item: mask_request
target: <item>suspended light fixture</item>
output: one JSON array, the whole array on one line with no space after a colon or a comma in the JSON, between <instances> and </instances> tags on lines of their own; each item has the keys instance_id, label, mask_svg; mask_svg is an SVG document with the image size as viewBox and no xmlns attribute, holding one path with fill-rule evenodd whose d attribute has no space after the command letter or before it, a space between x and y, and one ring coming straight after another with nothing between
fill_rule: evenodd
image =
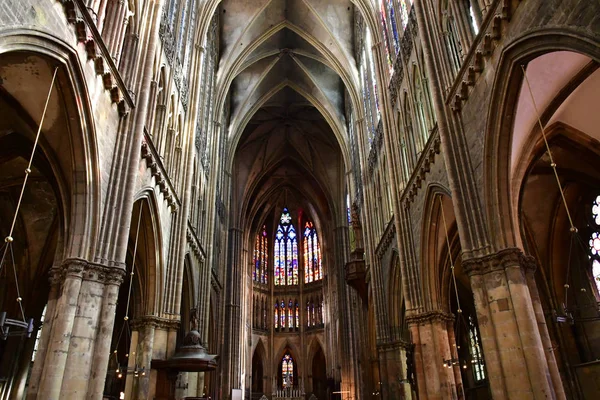
<instances>
[{"instance_id":1,"label":"suspended light fixture","mask_svg":"<svg viewBox=\"0 0 600 400\"><path fill-rule=\"evenodd\" d=\"M0 339L5 340L10 336L23 336L30 338L34 328L34 322L33 318L26 319L22 302L23 300L20 291L18 277L13 249L14 237L13 239L14 230L27 183L31 170L34 156L36 151L49 102L57 75L58 67L56 67L54 71L38 128L27 168L25 170L25 174L21 190L8 236L5 238L5 242L2 248L2 257L0 261L0 273L4 267L9 252L14 276L17 296L16 300L20 310L21 320L7 318L7 311L0 312Z\"/></svg>"}]
</instances>

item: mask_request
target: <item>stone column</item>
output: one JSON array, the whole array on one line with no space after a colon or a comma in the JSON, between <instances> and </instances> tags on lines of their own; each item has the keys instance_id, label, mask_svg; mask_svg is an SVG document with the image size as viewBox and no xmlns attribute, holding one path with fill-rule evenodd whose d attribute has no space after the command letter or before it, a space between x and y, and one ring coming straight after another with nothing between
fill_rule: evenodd
<instances>
[{"instance_id":1,"label":"stone column","mask_svg":"<svg viewBox=\"0 0 600 400\"><path fill-rule=\"evenodd\" d=\"M406 357L405 344L399 341L378 345L379 364L381 371L381 379L382 398L389 399L412 399L410 390L405 391L401 379L406 379L406 369L403 361Z\"/></svg>"},{"instance_id":2,"label":"stone column","mask_svg":"<svg viewBox=\"0 0 600 400\"><path fill-rule=\"evenodd\" d=\"M44 323L44 328L38 344L38 349L36 355L36 359L32 367L26 397L27 400L32 400L37 398L44 365L50 342L54 319L49 317L55 315L57 304L61 294L61 284L63 280L62 271L61 267L51 267L49 274L50 289L46 311L46 317Z\"/></svg>"},{"instance_id":3,"label":"stone column","mask_svg":"<svg viewBox=\"0 0 600 400\"><path fill-rule=\"evenodd\" d=\"M494 399L520 399L524 398L539 399L556 398L544 349L537 323L536 316L524 271L522 267L526 262L522 252L515 248L509 248L490 255L463 261L463 266L470 278L473 292L490 386Z\"/></svg>"},{"instance_id":4,"label":"stone column","mask_svg":"<svg viewBox=\"0 0 600 400\"><path fill-rule=\"evenodd\" d=\"M119 288L123 280L125 273L124 267L107 267L105 271L104 282L104 290L99 318L97 325L97 334L95 343L91 374L91 378L88 389L88 399L102 399L111 349L112 335L114 327L117 298L119 293Z\"/></svg>"},{"instance_id":5,"label":"stone column","mask_svg":"<svg viewBox=\"0 0 600 400\"><path fill-rule=\"evenodd\" d=\"M453 368L443 367L444 360L452 358L450 336L447 329L454 317L450 314L439 311L429 311L407 318L415 347L415 365L418 382L418 389L419 399L434 400L458 399L457 385Z\"/></svg>"},{"instance_id":6,"label":"stone column","mask_svg":"<svg viewBox=\"0 0 600 400\"><path fill-rule=\"evenodd\" d=\"M150 398L150 368L153 355L154 340L156 325L156 321L151 317L144 317L134 322L132 329L137 331L137 339L134 344L133 335L129 353L129 368L136 365L140 368L145 367L145 374L138 374L138 376L133 378L133 385L132 398L138 400L146 400ZM130 380L128 375L128 381Z\"/></svg>"},{"instance_id":7,"label":"stone column","mask_svg":"<svg viewBox=\"0 0 600 400\"><path fill-rule=\"evenodd\" d=\"M97 325L100 320L105 295L104 286L106 271L104 266L92 263L86 263L83 271L79 296L70 300L76 304L76 311L71 333L69 351L65 366L63 381L60 393L60 398L90 398L86 395L91 372L96 340L96 336L98 332ZM114 320L114 314L110 317Z\"/></svg>"},{"instance_id":8,"label":"stone column","mask_svg":"<svg viewBox=\"0 0 600 400\"><path fill-rule=\"evenodd\" d=\"M240 355L242 343L241 332L241 326L242 318L240 310L243 272L241 269L242 262L241 258L242 242L241 238L242 234L241 230L237 228L230 228L229 232L228 267L228 275L226 280L225 317L225 326L229 328L229 332L225 332L225 338L223 346L222 382L223 398L228 400L231 395L231 389L236 388L241 388L240 364L241 362Z\"/></svg>"},{"instance_id":9,"label":"stone column","mask_svg":"<svg viewBox=\"0 0 600 400\"><path fill-rule=\"evenodd\" d=\"M57 302L56 309L53 315L48 315L48 319L51 321L52 327L48 348L44 363L42 376L38 391L45 399L59 399L60 397L62 383L68 357L73 327L78 305L77 301L81 288L83 272L86 262L81 260L74 259L64 260L63 267L65 275L64 281L61 288L60 297Z\"/></svg>"},{"instance_id":10,"label":"stone column","mask_svg":"<svg viewBox=\"0 0 600 400\"><path fill-rule=\"evenodd\" d=\"M537 264L534 258L525 256L525 271L527 282L531 296L534 309L536 316L537 325L540 333L553 386L557 399L566 399L565 393L557 363L552 343L546 322L542 305L534 274L537 266Z\"/></svg>"}]
</instances>

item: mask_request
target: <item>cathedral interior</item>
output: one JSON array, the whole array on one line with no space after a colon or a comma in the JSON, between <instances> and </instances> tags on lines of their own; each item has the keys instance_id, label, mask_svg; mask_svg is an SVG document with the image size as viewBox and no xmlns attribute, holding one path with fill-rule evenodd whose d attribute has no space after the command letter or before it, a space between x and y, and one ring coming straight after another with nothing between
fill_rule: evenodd
<instances>
[{"instance_id":1,"label":"cathedral interior","mask_svg":"<svg viewBox=\"0 0 600 400\"><path fill-rule=\"evenodd\" d=\"M600 397L600 4L599 0L0 0L0 238L0 400L117 399L179 400L554 399L588 400Z\"/></svg>"}]
</instances>

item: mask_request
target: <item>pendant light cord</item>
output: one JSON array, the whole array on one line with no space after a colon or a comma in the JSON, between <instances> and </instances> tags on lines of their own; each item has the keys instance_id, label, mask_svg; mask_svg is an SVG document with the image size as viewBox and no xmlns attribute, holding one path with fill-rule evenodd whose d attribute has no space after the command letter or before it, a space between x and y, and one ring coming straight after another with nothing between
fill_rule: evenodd
<instances>
[{"instance_id":1,"label":"pendant light cord","mask_svg":"<svg viewBox=\"0 0 600 400\"><path fill-rule=\"evenodd\" d=\"M0 263L0 271L1 271L8 252L10 250L17 295L17 299L23 320L25 322L25 315L22 303L22 299L19 287L18 277L12 245L14 240L13 235L18 215L23 198L29 175L31 171L33 160L45 118L48 106L58 71L58 67L55 67L54 71L40 121L35 138L28 165L25 170L25 174L18 201L16 206L14 215L8 236L5 239L4 251Z\"/></svg>"},{"instance_id":2,"label":"pendant light cord","mask_svg":"<svg viewBox=\"0 0 600 400\"><path fill-rule=\"evenodd\" d=\"M450 263L452 279L453 279L454 289L455 294L457 303L457 313L462 315L462 310L460 305L460 301L458 293L456 278L454 269L455 269L453 261L451 255L451 249L447 225L443 208L442 198L443 197L439 196L440 210L442 217L444 227L445 239L447 245L448 251L448 258Z\"/></svg>"},{"instance_id":3,"label":"pendant light cord","mask_svg":"<svg viewBox=\"0 0 600 400\"><path fill-rule=\"evenodd\" d=\"M528 78L526 72L525 68L522 64L521 67L528 89L532 103L542 135L548 155L550 159L550 165L553 171L556 181L562 200L569 222L570 226L570 230L572 233L576 233L577 229L574 225L568 206L560 180L557 171L557 166L554 161L553 157L547 138L546 132L541 120L540 114L538 110Z\"/></svg>"},{"instance_id":4,"label":"pendant light cord","mask_svg":"<svg viewBox=\"0 0 600 400\"><path fill-rule=\"evenodd\" d=\"M536 116L538 124L540 128L542 136L550 160L550 164L554 175L564 208L565 209L570 226L569 230L572 235L567 268L567 273L564 286L565 290L565 299L563 307L567 307L569 284L568 284L570 272L570 265L572 246L574 240L573 235L578 236L578 230L574 225L573 221L557 171L557 166L555 162L548 142L546 133L531 87L524 65L521 65L522 72L524 77Z\"/></svg>"}]
</instances>

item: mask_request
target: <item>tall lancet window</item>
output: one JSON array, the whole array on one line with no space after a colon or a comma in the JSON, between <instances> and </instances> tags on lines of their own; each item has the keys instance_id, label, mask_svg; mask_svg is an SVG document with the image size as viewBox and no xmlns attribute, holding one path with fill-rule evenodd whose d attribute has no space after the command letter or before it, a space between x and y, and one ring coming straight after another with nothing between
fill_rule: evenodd
<instances>
[{"instance_id":1,"label":"tall lancet window","mask_svg":"<svg viewBox=\"0 0 600 400\"><path fill-rule=\"evenodd\" d=\"M288 328L293 328L294 326L294 306L292 301L290 298L288 308Z\"/></svg>"},{"instance_id":2,"label":"tall lancet window","mask_svg":"<svg viewBox=\"0 0 600 400\"><path fill-rule=\"evenodd\" d=\"M292 356L287 352L282 359L282 378L283 382L282 383L284 388L292 387L294 383L293 378L294 372L293 374L294 366Z\"/></svg>"},{"instance_id":3,"label":"tall lancet window","mask_svg":"<svg viewBox=\"0 0 600 400\"><path fill-rule=\"evenodd\" d=\"M305 283L308 283L322 279L322 273L321 252L316 230L312 222L308 221L305 225L304 232L304 257L305 279Z\"/></svg>"},{"instance_id":4,"label":"tall lancet window","mask_svg":"<svg viewBox=\"0 0 600 400\"><path fill-rule=\"evenodd\" d=\"M280 218L280 223L277 230L275 239L274 254L275 263L274 268L274 281L275 285L298 285L298 252L297 237L295 229L292 223L290 214L287 208L284 208Z\"/></svg>"},{"instance_id":5,"label":"tall lancet window","mask_svg":"<svg viewBox=\"0 0 600 400\"><path fill-rule=\"evenodd\" d=\"M591 266L592 277L596 286L598 294L600 295L600 196L597 196L592 205L592 216L590 226L592 231L589 242Z\"/></svg>"},{"instance_id":6,"label":"tall lancet window","mask_svg":"<svg viewBox=\"0 0 600 400\"><path fill-rule=\"evenodd\" d=\"M254 261L253 280L260 283L264 284L268 283L267 277L268 243L266 228L267 227L263 226L262 230L256 237L255 247L254 254Z\"/></svg>"},{"instance_id":7,"label":"tall lancet window","mask_svg":"<svg viewBox=\"0 0 600 400\"><path fill-rule=\"evenodd\" d=\"M280 328L285 328L286 326L286 309L285 302L283 299L280 304Z\"/></svg>"}]
</instances>

